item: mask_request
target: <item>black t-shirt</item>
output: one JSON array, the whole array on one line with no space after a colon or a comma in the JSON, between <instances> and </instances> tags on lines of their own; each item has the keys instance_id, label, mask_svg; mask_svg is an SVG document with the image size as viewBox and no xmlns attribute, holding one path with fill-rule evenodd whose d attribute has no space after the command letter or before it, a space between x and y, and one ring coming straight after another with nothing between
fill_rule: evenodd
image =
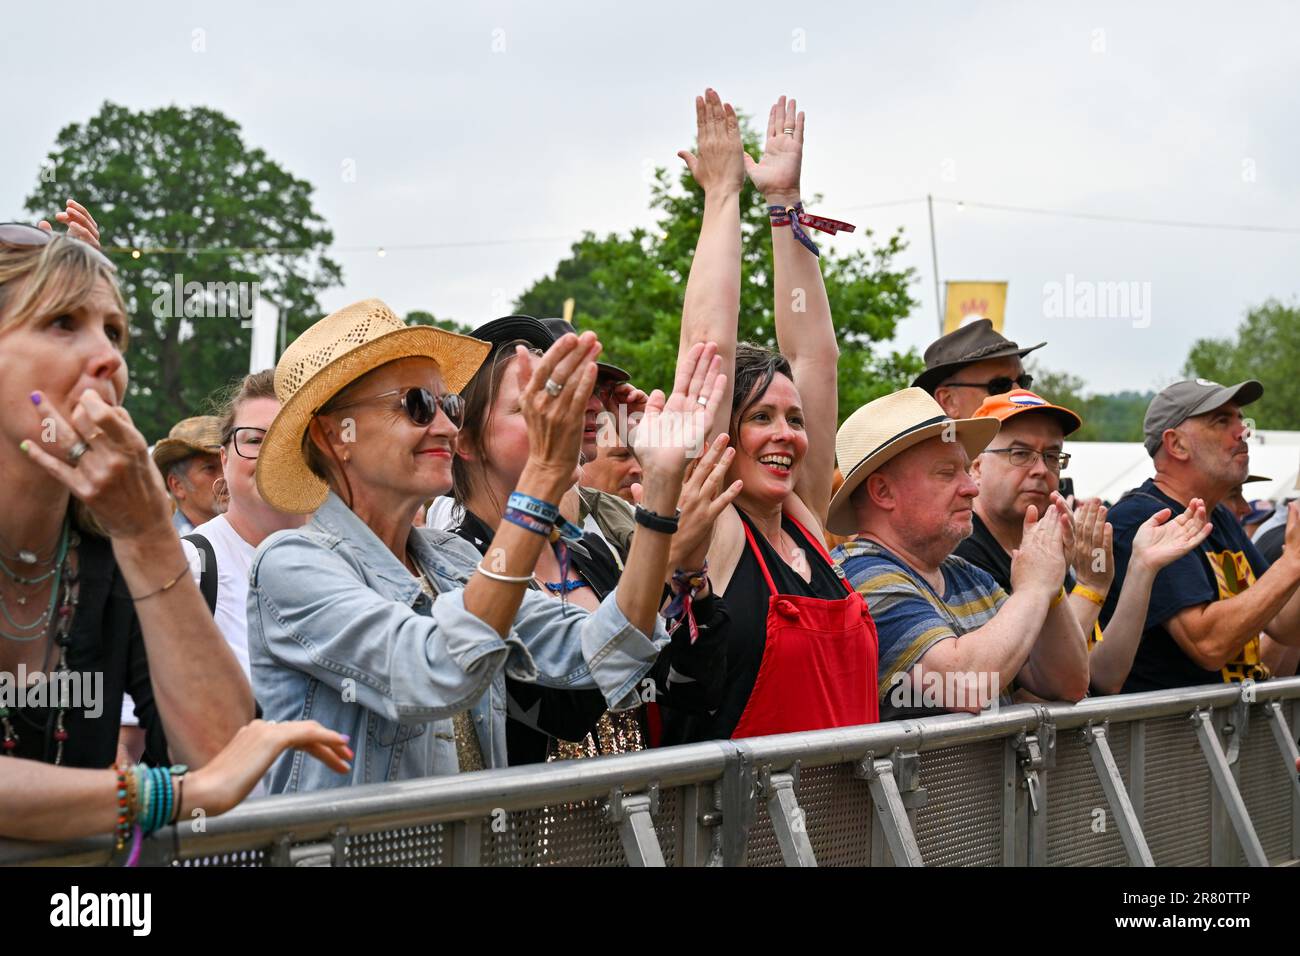
<instances>
[{"instance_id":1,"label":"black t-shirt","mask_svg":"<svg viewBox=\"0 0 1300 956\"><path fill-rule=\"evenodd\" d=\"M1286 524L1279 524L1269 529L1259 536L1254 542L1259 553L1270 565L1278 560L1281 556L1285 542Z\"/></svg>"},{"instance_id":2,"label":"black t-shirt","mask_svg":"<svg viewBox=\"0 0 1300 956\"><path fill-rule=\"evenodd\" d=\"M1237 595L1253 584L1269 567L1228 509L1221 503L1210 517L1214 530L1199 549L1193 551L1161 570L1154 581L1143 635L1123 691L1132 692L1268 677L1260 662L1258 639L1253 639L1220 671L1204 670L1185 654L1163 625L1184 609ZM1139 526L1152 515L1168 506L1175 516L1185 510L1185 505L1167 496L1151 479L1127 494L1109 511L1108 518L1114 529L1116 576L1100 618L1104 625L1113 615L1130 559L1133 538Z\"/></svg>"},{"instance_id":3,"label":"black t-shirt","mask_svg":"<svg viewBox=\"0 0 1300 956\"><path fill-rule=\"evenodd\" d=\"M64 728L68 735L63 748L61 766L95 769L109 768L116 760L123 695L130 692L137 717L146 734L145 763L168 765L167 744L153 694L142 632L130 596L116 564L109 541L83 532L78 553L80 586L77 606L71 629L67 665L70 672L81 675L82 704L93 702L96 716L87 716L87 707L69 707L64 714ZM12 708L10 719L19 740L13 755L53 764L56 748L53 734L58 707ZM56 659L51 655L51 672Z\"/></svg>"},{"instance_id":4,"label":"black t-shirt","mask_svg":"<svg viewBox=\"0 0 1300 956\"><path fill-rule=\"evenodd\" d=\"M954 553L989 573L1008 595L1012 592L1011 581L1011 560L1010 556L977 514L973 512L972 517L973 530L971 535L959 543Z\"/></svg>"},{"instance_id":5,"label":"black t-shirt","mask_svg":"<svg viewBox=\"0 0 1300 956\"><path fill-rule=\"evenodd\" d=\"M663 743L667 745L730 738L740 720L755 685L765 649L767 620L770 592L752 549L746 545L723 596L731 619L725 630L725 684L721 690L720 705L713 713L699 712L686 713L675 707L663 706ZM738 507L737 512L752 532L779 593L835 600L844 598L847 593L843 584L816 546L805 538L788 516L782 516L782 528L804 551L811 569L811 580L807 583L777 553Z\"/></svg>"}]
</instances>

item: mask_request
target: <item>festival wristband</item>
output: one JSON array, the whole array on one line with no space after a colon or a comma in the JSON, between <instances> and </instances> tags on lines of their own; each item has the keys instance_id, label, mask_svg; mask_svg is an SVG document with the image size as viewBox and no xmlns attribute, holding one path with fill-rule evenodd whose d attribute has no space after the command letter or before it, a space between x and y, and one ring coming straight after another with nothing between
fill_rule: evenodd
<instances>
[{"instance_id":1,"label":"festival wristband","mask_svg":"<svg viewBox=\"0 0 1300 956\"><path fill-rule=\"evenodd\" d=\"M768 211L772 227L790 226L796 239L816 256L820 255L817 246L801 227L805 226L832 235L842 232L853 232L856 227L852 224L824 217L814 216L803 211L803 206L801 201L792 206L768 205Z\"/></svg>"},{"instance_id":2,"label":"festival wristband","mask_svg":"<svg viewBox=\"0 0 1300 956\"><path fill-rule=\"evenodd\" d=\"M1050 608L1055 608L1068 595L1063 585L1059 592L1052 600L1050 604Z\"/></svg>"},{"instance_id":3,"label":"festival wristband","mask_svg":"<svg viewBox=\"0 0 1300 956\"><path fill-rule=\"evenodd\" d=\"M554 524L561 518L558 506L518 491L510 493L506 507L526 513L550 525Z\"/></svg>"},{"instance_id":4,"label":"festival wristband","mask_svg":"<svg viewBox=\"0 0 1300 956\"><path fill-rule=\"evenodd\" d=\"M1094 590L1080 583L1076 582L1071 594L1079 596L1093 603L1099 607L1103 607L1105 602L1105 596Z\"/></svg>"},{"instance_id":5,"label":"festival wristband","mask_svg":"<svg viewBox=\"0 0 1300 956\"><path fill-rule=\"evenodd\" d=\"M550 523L541 520L528 513L509 506L503 514L503 520L507 521L538 535L549 538L552 532L552 527Z\"/></svg>"}]
</instances>

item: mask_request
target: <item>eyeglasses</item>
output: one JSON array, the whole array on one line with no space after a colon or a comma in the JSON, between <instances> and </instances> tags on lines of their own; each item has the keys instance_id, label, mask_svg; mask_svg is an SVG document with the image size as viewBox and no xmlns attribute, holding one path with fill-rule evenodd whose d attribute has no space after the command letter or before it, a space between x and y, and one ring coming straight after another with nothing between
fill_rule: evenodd
<instances>
[{"instance_id":1,"label":"eyeglasses","mask_svg":"<svg viewBox=\"0 0 1300 956\"><path fill-rule=\"evenodd\" d=\"M373 402L393 396L401 396L400 403L412 423L419 427L426 427L434 421L437 409L441 409L450 422L458 428L463 424L465 406L460 394L450 393L436 395L424 386L391 390L368 397L333 406L330 411Z\"/></svg>"},{"instance_id":2,"label":"eyeglasses","mask_svg":"<svg viewBox=\"0 0 1300 956\"><path fill-rule=\"evenodd\" d=\"M990 395L1003 394L1009 392L1014 388L1019 388L1027 390L1031 389L1034 377L1026 372L1014 380L1008 377L998 377L984 383L950 382L946 383L941 387L973 387L986 389Z\"/></svg>"},{"instance_id":3,"label":"eyeglasses","mask_svg":"<svg viewBox=\"0 0 1300 956\"><path fill-rule=\"evenodd\" d=\"M232 431L231 436L236 454L245 459L257 459L266 433L266 429L247 426L241 426Z\"/></svg>"},{"instance_id":4,"label":"eyeglasses","mask_svg":"<svg viewBox=\"0 0 1300 956\"><path fill-rule=\"evenodd\" d=\"M1004 448L1000 449L985 449L984 454L1005 454L1010 465L1020 468L1031 466L1041 457L1049 470L1058 473L1067 467L1071 458L1070 453L1040 452L1032 449L1022 448Z\"/></svg>"},{"instance_id":5,"label":"eyeglasses","mask_svg":"<svg viewBox=\"0 0 1300 956\"><path fill-rule=\"evenodd\" d=\"M0 243L23 247L35 247L47 245L60 235L52 233L25 223L0 223ZM92 254L112 271L116 272L116 266L98 249L87 243L83 243Z\"/></svg>"}]
</instances>

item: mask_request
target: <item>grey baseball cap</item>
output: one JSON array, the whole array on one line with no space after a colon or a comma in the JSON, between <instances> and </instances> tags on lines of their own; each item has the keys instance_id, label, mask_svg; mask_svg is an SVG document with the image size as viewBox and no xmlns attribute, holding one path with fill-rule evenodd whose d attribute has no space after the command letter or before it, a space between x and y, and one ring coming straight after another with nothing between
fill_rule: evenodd
<instances>
[{"instance_id":1,"label":"grey baseball cap","mask_svg":"<svg viewBox=\"0 0 1300 956\"><path fill-rule=\"evenodd\" d=\"M1161 391L1152 399L1144 419L1144 446L1152 458L1161 446L1165 430L1177 427L1189 418L1212 411L1231 401L1242 407L1258 400L1264 394L1261 382L1250 380L1229 386L1203 379L1179 381Z\"/></svg>"}]
</instances>

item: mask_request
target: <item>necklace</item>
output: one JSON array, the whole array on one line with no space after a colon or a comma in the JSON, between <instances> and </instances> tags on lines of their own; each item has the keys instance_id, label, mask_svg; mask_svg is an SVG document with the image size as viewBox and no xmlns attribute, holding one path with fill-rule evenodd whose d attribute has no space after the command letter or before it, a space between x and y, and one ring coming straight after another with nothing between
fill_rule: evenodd
<instances>
[{"instance_id":1,"label":"necklace","mask_svg":"<svg viewBox=\"0 0 1300 956\"><path fill-rule=\"evenodd\" d=\"M56 562L50 573L36 580L44 580L52 577L49 602L44 610L34 621L25 624L17 622L7 608L3 596L0 596L0 615L17 633L0 628L0 637L19 643L27 643L44 638L46 630L46 626L53 617L59 592L61 566L65 563L69 545L69 530L66 522L58 546ZM27 597L18 597L17 603L24 606L27 602Z\"/></svg>"},{"instance_id":2,"label":"necklace","mask_svg":"<svg viewBox=\"0 0 1300 956\"><path fill-rule=\"evenodd\" d=\"M53 734L55 745L54 765L61 764L64 746L68 738L65 721L69 700L69 673L67 650L71 640L71 628L79 598L79 571L76 561L79 536L71 528L69 522L65 523L59 547L58 572L52 592L59 598L53 629L53 643L59 648L55 674L46 678L57 703ZM20 739L14 728L11 709L0 699L0 727L3 731L3 739L0 744L4 754L14 756ZM28 642L34 638L23 638Z\"/></svg>"},{"instance_id":3,"label":"necklace","mask_svg":"<svg viewBox=\"0 0 1300 956\"><path fill-rule=\"evenodd\" d=\"M49 564L53 563L57 564L57 560L53 556L58 552L60 543L58 539L49 549L49 556L43 558L36 552L26 549L18 549L15 553L4 540L0 538L0 565L15 561L26 565ZM6 565L5 570L9 571Z\"/></svg>"}]
</instances>

